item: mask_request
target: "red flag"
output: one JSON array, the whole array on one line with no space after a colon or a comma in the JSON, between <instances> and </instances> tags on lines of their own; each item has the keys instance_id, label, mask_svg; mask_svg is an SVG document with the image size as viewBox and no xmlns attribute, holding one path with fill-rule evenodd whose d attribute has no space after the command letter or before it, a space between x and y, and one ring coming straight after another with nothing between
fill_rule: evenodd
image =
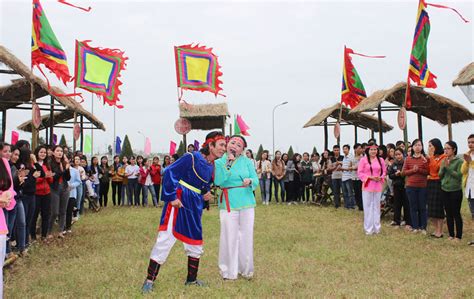
<instances>
[{"instance_id":1,"label":"red flag","mask_svg":"<svg viewBox=\"0 0 474 299\"><path fill-rule=\"evenodd\" d=\"M170 142L170 147L169 151L170 155L174 155L176 152L176 148L177 144L175 142L171 141Z\"/></svg>"}]
</instances>

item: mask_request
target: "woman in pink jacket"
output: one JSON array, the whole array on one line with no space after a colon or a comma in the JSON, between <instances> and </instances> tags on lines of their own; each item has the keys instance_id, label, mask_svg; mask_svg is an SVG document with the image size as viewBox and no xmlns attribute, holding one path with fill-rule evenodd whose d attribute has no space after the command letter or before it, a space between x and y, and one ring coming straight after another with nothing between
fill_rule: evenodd
<instances>
[{"instance_id":1,"label":"woman in pink jacket","mask_svg":"<svg viewBox=\"0 0 474 299\"><path fill-rule=\"evenodd\" d=\"M12 210L16 203L14 197L16 194L13 188L13 182L9 162L5 158L1 158L2 160L0 163L0 269L3 269L3 266L5 258L6 246L6 242L8 230L3 209L4 208L7 210ZM3 298L3 271L0 271L0 298Z\"/></svg>"},{"instance_id":2,"label":"woman in pink jacket","mask_svg":"<svg viewBox=\"0 0 474 299\"><path fill-rule=\"evenodd\" d=\"M361 158L358 167L358 176L362 183L362 192L364 212L364 228L366 235L379 234L381 229L380 218L380 204L384 182L386 174L386 169L384 160L378 155L378 146L374 144L367 147L365 157Z\"/></svg>"}]
</instances>

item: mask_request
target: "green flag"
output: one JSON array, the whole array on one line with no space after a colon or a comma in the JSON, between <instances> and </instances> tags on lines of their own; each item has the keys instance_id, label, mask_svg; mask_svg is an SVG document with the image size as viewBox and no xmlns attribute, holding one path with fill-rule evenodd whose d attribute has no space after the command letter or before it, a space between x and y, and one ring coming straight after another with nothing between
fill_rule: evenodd
<instances>
[{"instance_id":1,"label":"green flag","mask_svg":"<svg viewBox=\"0 0 474 299\"><path fill-rule=\"evenodd\" d=\"M91 153L92 156L92 147L91 136L89 135L85 135L85 139L83 151L85 153Z\"/></svg>"}]
</instances>

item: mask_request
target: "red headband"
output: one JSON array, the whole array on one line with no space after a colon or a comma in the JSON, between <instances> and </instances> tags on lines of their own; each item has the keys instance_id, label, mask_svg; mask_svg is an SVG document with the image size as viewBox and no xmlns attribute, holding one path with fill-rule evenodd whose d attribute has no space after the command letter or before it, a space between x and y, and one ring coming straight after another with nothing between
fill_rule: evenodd
<instances>
[{"instance_id":1,"label":"red headband","mask_svg":"<svg viewBox=\"0 0 474 299\"><path fill-rule=\"evenodd\" d=\"M368 147L370 148L368 149L376 148L374 149L378 149L378 146L376 145L372 145Z\"/></svg>"},{"instance_id":2,"label":"red headband","mask_svg":"<svg viewBox=\"0 0 474 299\"><path fill-rule=\"evenodd\" d=\"M225 140L225 137L221 135L219 135L213 138L210 138L206 139L206 140L202 146L203 147L205 147L211 143L215 142L219 140Z\"/></svg>"}]
</instances>

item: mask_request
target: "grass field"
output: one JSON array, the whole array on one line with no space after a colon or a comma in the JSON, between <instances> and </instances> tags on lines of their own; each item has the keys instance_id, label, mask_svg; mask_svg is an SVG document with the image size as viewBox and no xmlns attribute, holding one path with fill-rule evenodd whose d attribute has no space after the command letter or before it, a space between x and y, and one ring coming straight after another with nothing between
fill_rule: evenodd
<instances>
[{"instance_id":1,"label":"grass field","mask_svg":"<svg viewBox=\"0 0 474 299\"><path fill-rule=\"evenodd\" d=\"M329 297L441 297L445 298L474 297L474 249L466 245L468 239L474 239L474 225L467 213L466 202L463 211L465 227L465 237L461 243L445 239L434 240L420 234L412 234L388 226L388 219L384 221L381 236L365 236L362 229L363 213L355 211L336 210L330 207L273 205L257 207L255 229L255 277L251 280L223 281L219 275L217 265L219 230L218 210L214 207L204 213L203 222L205 233L205 254L201 260L199 278L207 282L209 288L183 287L187 261L181 243L177 242L167 262L161 269L152 297ZM48 245L35 245L30 251L28 257L21 259L5 272L5 298L93 298L130 298L141 297L140 288L145 276L150 251L155 241L161 210L154 208L121 208L107 207L97 214L89 213L73 226L74 233L64 240Z\"/></svg>"}]
</instances>

